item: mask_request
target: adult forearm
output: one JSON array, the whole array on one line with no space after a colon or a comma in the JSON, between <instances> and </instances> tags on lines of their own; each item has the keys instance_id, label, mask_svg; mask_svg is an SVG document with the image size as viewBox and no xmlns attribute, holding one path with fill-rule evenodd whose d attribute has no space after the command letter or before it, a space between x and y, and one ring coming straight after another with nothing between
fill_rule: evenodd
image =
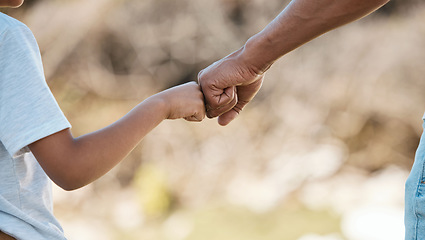
<instances>
[{"instance_id":1,"label":"adult forearm","mask_svg":"<svg viewBox=\"0 0 425 240\"><path fill-rule=\"evenodd\" d=\"M275 19L260 32L249 39L242 50L244 59L247 62L260 73L268 69L277 59L307 42L331 30L361 18L371 13L389 1L390 0L293 0Z\"/></svg>"}]
</instances>

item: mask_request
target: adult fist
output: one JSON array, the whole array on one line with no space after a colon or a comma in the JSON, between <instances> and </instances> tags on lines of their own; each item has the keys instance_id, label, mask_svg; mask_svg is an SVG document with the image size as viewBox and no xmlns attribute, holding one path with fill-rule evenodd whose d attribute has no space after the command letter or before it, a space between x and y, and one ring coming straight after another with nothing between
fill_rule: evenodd
<instances>
[{"instance_id":1,"label":"adult fist","mask_svg":"<svg viewBox=\"0 0 425 240\"><path fill-rule=\"evenodd\" d=\"M207 117L212 118L218 116L218 123L224 126L231 122L242 110L246 104L252 100L259 90L262 84L264 74L257 71L243 60L242 55L242 48L220 60L215 62L198 73L198 80L205 98L206 112Z\"/></svg>"}]
</instances>

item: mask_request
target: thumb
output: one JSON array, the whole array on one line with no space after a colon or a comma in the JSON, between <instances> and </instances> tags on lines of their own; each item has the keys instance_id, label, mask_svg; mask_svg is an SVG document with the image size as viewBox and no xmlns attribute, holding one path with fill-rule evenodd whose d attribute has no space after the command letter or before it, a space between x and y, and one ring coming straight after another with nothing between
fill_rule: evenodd
<instances>
[{"instance_id":1,"label":"thumb","mask_svg":"<svg viewBox=\"0 0 425 240\"><path fill-rule=\"evenodd\" d=\"M218 117L218 121L219 125L224 126L228 125L228 124L236 118L239 114L236 110L232 109L230 111L226 112Z\"/></svg>"},{"instance_id":2,"label":"thumb","mask_svg":"<svg viewBox=\"0 0 425 240\"><path fill-rule=\"evenodd\" d=\"M225 126L235 119L240 113L247 104L250 101L240 100L239 100L235 106L230 110L224 113L218 117L218 122L221 126Z\"/></svg>"},{"instance_id":3,"label":"thumb","mask_svg":"<svg viewBox=\"0 0 425 240\"><path fill-rule=\"evenodd\" d=\"M230 88L223 89L221 94L213 96L208 99L206 95L205 98L206 102L207 116L210 118L219 116L223 113L227 112L235 106L237 102L236 87L228 87Z\"/></svg>"}]
</instances>

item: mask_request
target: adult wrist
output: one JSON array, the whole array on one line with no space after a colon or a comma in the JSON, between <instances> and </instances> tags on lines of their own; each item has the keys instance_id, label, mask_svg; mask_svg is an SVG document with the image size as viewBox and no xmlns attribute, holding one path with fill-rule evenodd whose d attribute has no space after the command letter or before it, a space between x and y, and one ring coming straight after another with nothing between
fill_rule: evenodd
<instances>
[{"instance_id":1,"label":"adult wrist","mask_svg":"<svg viewBox=\"0 0 425 240\"><path fill-rule=\"evenodd\" d=\"M278 57L274 57L276 53L270 41L269 41L262 36L261 37L260 33L255 35L248 39L241 51L241 58L258 74L262 74L266 72L272 65L276 61Z\"/></svg>"}]
</instances>

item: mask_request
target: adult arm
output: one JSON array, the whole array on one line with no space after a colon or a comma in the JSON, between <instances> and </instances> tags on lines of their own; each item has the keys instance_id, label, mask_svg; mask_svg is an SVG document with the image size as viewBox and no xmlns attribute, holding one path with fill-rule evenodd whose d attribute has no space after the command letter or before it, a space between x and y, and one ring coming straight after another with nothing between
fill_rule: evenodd
<instances>
[{"instance_id":1,"label":"adult arm","mask_svg":"<svg viewBox=\"0 0 425 240\"><path fill-rule=\"evenodd\" d=\"M248 102L255 96L261 86L265 73L277 59L307 42L331 30L366 16L388 2L390 0L293 0L277 17L260 32L250 38L243 47L231 54L207 67L199 73L198 79L205 97L208 117L218 117L219 124L226 125L234 119Z\"/></svg>"},{"instance_id":2,"label":"adult arm","mask_svg":"<svg viewBox=\"0 0 425 240\"><path fill-rule=\"evenodd\" d=\"M58 185L66 190L71 190L79 188L95 180L110 170L118 163L139 143L141 139L161 122L165 119L171 119L184 118L190 121L201 121L205 115L203 96L197 84L193 82L173 88L152 96L138 105L126 115L116 122L100 130L75 138L72 135L69 128L39 140L29 145L29 147L40 164L49 177Z\"/></svg>"}]
</instances>

